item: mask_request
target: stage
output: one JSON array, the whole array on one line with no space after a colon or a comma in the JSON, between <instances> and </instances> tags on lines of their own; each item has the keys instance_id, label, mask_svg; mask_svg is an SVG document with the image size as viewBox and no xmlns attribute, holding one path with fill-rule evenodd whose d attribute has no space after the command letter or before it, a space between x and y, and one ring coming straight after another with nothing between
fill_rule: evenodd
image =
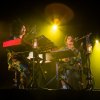
<instances>
[{"instance_id":1,"label":"stage","mask_svg":"<svg viewBox=\"0 0 100 100\"><path fill-rule=\"evenodd\" d=\"M18 99L22 99L20 98L24 99L24 98L29 100L29 99L33 98L32 99L38 100L42 99L41 100L47 99L45 100L50 99L50 100L53 99L51 100L60 99L76 99L74 100L79 99L85 99L83 100L87 99L91 99L95 98L95 99L99 97L100 97L100 90L87 90L75 91L71 90L57 89L39 89L36 88L32 89L22 89L24 90L20 89L22 90L16 89L1 89L0 92L0 97L4 98L3 99L9 98Z\"/></svg>"}]
</instances>

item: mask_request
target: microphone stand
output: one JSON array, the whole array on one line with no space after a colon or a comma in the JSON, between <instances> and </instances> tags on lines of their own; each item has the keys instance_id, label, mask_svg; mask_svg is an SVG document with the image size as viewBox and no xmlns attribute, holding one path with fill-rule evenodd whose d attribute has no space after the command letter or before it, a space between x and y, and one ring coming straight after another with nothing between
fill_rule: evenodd
<instances>
[{"instance_id":1,"label":"microphone stand","mask_svg":"<svg viewBox=\"0 0 100 100\"><path fill-rule=\"evenodd\" d=\"M89 38L89 36L93 33L90 33L80 38L78 38L78 37L74 39L76 42L83 39L88 37ZM89 39L88 40L89 43Z\"/></svg>"},{"instance_id":2,"label":"microphone stand","mask_svg":"<svg viewBox=\"0 0 100 100\"><path fill-rule=\"evenodd\" d=\"M87 63L86 61L87 69L87 84L86 89L88 90L92 90L93 89L92 78L90 64L90 55L92 51L92 47L91 49L92 45L91 47L89 36L91 35L87 35L86 38L86 45L87 49L86 52L87 50L86 54L87 60L86 59Z\"/></svg>"},{"instance_id":3,"label":"microphone stand","mask_svg":"<svg viewBox=\"0 0 100 100\"><path fill-rule=\"evenodd\" d=\"M76 42L85 38L86 38L86 59L87 73L87 79L86 77L87 81L86 89L91 90L93 89L93 83L91 71L90 64L90 55L92 51L92 46L90 42L90 38L89 38L92 33L88 33L90 34L84 36L80 38L75 39Z\"/></svg>"}]
</instances>

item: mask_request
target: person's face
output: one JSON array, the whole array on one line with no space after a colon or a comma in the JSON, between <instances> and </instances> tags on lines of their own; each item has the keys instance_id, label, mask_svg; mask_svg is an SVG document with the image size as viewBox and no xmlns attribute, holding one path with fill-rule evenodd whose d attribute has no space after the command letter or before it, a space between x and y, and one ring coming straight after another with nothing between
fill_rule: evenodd
<instances>
[{"instance_id":1,"label":"person's face","mask_svg":"<svg viewBox=\"0 0 100 100\"><path fill-rule=\"evenodd\" d=\"M66 42L66 45L70 44L71 45L72 44L73 46L73 37L72 36L68 36L65 42Z\"/></svg>"}]
</instances>

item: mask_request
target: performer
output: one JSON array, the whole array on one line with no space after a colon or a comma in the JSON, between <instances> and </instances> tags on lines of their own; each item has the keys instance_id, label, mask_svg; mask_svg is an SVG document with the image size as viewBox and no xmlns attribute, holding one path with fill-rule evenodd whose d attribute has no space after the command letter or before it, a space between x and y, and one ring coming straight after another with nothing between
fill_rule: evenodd
<instances>
[{"instance_id":1,"label":"performer","mask_svg":"<svg viewBox=\"0 0 100 100\"><path fill-rule=\"evenodd\" d=\"M12 39L21 38L21 40L26 33L26 29L25 25L22 25L21 28L20 32L18 33L13 34L11 37Z\"/></svg>"},{"instance_id":2,"label":"performer","mask_svg":"<svg viewBox=\"0 0 100 100\"><path fill-rule=\"evenodd\" d=\"M63 58L61 64L60 63L59 73L59 77L61 84L62 88L65 89L73 89L77 90L81 89L81 84L82 78L81 76L82 72L81 74L82 70L82 66L81 55L78 49L75 48L74 40L73 36L69 35L67 36L65 36L65 48L64 46L63 50L67 50L65 51L70 50L74 53L74 56L73 57L69 57Z\"/></svg>"},{"instance_id":3,"label":"performer","mask_svg":"<svg viewBox=\"0 0 100 100\"><path fill-rule=\"evenodd\" d=\"M15 80L14 78L15 83L18 88L22 89L26 88L28 84L27 85L28 81L27 83L27 78L29 78L29 73L30 73L28 69L28 63L25 57L25 54L21 53L23 54L16 52L16 50L14 51L11 49L9 49L8 52L7 57L8 55L8 70L11 70L15 72ZM24 24L18 22L17 24L16 22L13 24L16 24L12 26L12 33L10 37L10 40L13 40L18 38L23 40L23 39L26 34L26 28ZM19 50L21 50L18 52L24 51L22 50L26 48L20 48L19 46Z\"/></svg>"}]
</instances>

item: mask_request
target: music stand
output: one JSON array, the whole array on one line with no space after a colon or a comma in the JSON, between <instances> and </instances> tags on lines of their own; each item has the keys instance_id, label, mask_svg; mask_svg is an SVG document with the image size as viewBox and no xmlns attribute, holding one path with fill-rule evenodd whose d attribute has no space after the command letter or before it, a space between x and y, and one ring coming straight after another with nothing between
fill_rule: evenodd
<instances>
[{"instance_id":1,"label":"music stand","mask_svg":"<svg viewBox=\"0 0 100 100\"><path fill-rule=\"evenodd\" d=\"M43 62L46 62L44 61L45 60L45 53L46 51L50 51L50 49L52 49L52 48L57 47L53 44L53 42L50 41L48 38L45 37L44 35L41 35L41 36L34 38L34 40L33 40L33 67L32 66L33 74L32 77L33 77L33 80L31 85L33 86L36 85L36 80L35 80L35 76L34 73L37 73L37 72L34 72L34 67L35 65L34 65L35 64L35 58L40 67L40 62L39 61L40 60L39 57L38 57L41 52L43 54L43 59L42 60L43 60ZM34 57L34 54L37 55ZM42 71L42 69L41 70ZM43 74L43 73L42 74ZM43 75L44 76L44 75Z\"/></svg>"},{"instance_id":2,"label":"music stand","mask_svg":"<svg viewBox=\"0 0 100 100\"><path fill-rule=\"evenodd\" d=\"M61 59L69 57L74 57L75 54L73 54L75 53L70 50L60 50L58 51L53 51L52 54L54 57L56 61L56 72L57 86L58 89L59 85L59 71L58 73L59 67L59 59ZM68 84L68 83L67 82L67 84ZM70 88L70 85L69 86Z\"/></svg>"}]
</instances>

